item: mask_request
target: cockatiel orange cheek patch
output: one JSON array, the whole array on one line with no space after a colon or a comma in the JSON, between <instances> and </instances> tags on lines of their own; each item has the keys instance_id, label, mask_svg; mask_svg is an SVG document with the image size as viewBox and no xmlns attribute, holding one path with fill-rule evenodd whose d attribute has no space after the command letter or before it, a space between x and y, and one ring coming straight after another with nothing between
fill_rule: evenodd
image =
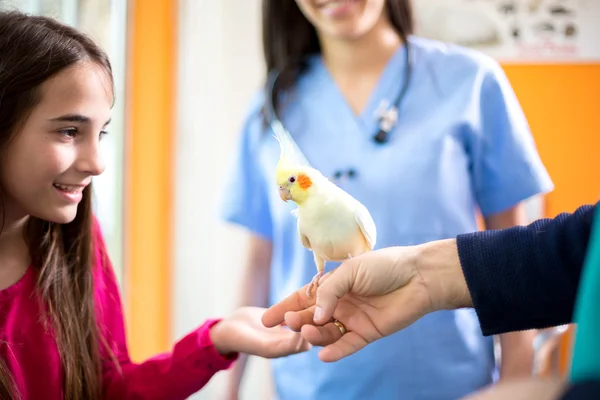
<instances>
[{"instance_id":1,"label":"cockatiel orange cheek patch","mask_svg":"<svg viewBox=\"0 0 600 400\"><path fill-rule=\"evenodd\" d=\"M312 180L308 176L304 174L300 174L297 179L297 182L300 188L305 190L311 187L312 185Z\"/></svg>"}]
</instances>

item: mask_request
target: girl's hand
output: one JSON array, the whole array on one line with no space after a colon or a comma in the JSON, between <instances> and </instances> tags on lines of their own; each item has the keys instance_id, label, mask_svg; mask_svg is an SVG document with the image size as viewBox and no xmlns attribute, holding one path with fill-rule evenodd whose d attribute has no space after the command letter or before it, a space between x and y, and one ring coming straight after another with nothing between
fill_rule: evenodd
<instances>
[{"instance_id":1,"label":"girl's hand","mask_svg":"<svg viewBox=\"0 0 600 400\"><path fill-rule=\"evenodd\" d=\"M301 335L281 325L270 328L265 327L261 321L265 309L256 307L241 307L231 317L224 319L212 327L210 333L211 339L217 351L224 356L234 353L244 353L265 358L278 358L306 351L310 348L310 344L303 339Z\"/></svg>"}]
</instances>

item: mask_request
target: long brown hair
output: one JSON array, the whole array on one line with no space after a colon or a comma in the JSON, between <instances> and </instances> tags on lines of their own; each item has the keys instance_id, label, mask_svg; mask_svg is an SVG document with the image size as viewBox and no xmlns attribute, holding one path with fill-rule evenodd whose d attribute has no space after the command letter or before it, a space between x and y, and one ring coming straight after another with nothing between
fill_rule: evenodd
<instances>
[{"instance_id":1,"label":"long brown hair","mask_svg":"<svg viewBox=\"0 0 600 400\"><path fill-rule=\"evenodd\" d=\"M85 189L74 220L67 224L59 224L31 217L28 221L24 234L32 259L32 263L38 271L37 289L43 305L41 315L55 334L64 373L64 393L67 400L95 400L101 397L101 367L99 343L103 343L95 316L93 274L92 223L93 219L91 199L92 189L90 184ZM91 61L103 67L112 80L112 70L107 55L87 37L81 33L52 19L38 16L30 16L14 11L0 13L0 158L4 155L9 145L32 110L40 100L40 86L51 77L73 64L84 61ZM5 361L0 359L0 399L16 399L21 397ZM0 201L3 196L0 187Z\"/></svg>"},{"instance_id":2,"label":"long brown hair","mask_svg":"<svg viewBox=\"0 0 600 400\"><path fill-rule=\"evenodd\" d=\"M263 0L262 7L262 34L264 58L267 75L279 72L277 83L273 96L274 105L278 106L278 94L292 87L306 68L305 61L309 55L321 53L321 49L316 30L312 24L305 18L295 1L289 0ZM391 24L403 41L409 36L414 31L414 18L411 0L386 0L386 12Z\"/></svg>"}]
</instances>

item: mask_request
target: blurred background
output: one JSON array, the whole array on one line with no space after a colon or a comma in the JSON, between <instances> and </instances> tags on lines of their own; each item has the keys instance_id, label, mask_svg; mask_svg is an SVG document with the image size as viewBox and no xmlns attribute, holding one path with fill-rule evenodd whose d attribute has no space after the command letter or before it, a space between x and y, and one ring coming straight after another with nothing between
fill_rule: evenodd
<instances>
[{"instance_id":1,"label":"blurred background","mask_svg":"<svg viewBox=\"0 0 600 400\"><path fill-rule=\"evenodd\" d=\"M109 53L115 73L117 94L110 134L104 142L107 171L95 180L96 211L104 230L112 260L122 287L131 355L136 362L169 349L173 342L210 317L227 315L235 308L246 238L245 234L220 222L216 210L227 167L251 96L264 84L260 26L261 0L1 0L0 6L56 17L85 31ZM526 60L502 63L530 123L539 151L556 187L549 195L530 201L529 217L553 216L583 204L597 201L600 181L600 113L600 65L597 60L534 63ZM438 11L426 5L418 9L423 16L422 33L470 45L464 38L460 16L440 22ZM270 392L267 362L252 359L244 379L242 399L266 398ZM569 349L569 332L568 328L555 340L544 370L548 373L564 373ZM219 373L195 399L215 399L223 379ZM482 22L479 31L484 39L494 36ZM450 0L443 15L452 10Z\"/></svg>"}]
</instances>

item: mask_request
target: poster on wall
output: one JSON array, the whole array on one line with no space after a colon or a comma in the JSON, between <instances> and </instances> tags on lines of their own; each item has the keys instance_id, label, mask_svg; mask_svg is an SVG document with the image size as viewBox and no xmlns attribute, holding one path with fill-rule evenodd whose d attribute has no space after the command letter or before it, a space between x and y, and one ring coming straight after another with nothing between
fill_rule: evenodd
<instances>
[{"instance_id":1,"label":"poster on wall","mask_svg":"<svg viewBox=\"0 0 600 400\"><path fill-rule=\"evenodd\" d=\"M600 0L413 0L416 18L416 35L439 40L477 49L486 53L503 63L557 63L600 62Z\"/></svg>"}]
</instances>

